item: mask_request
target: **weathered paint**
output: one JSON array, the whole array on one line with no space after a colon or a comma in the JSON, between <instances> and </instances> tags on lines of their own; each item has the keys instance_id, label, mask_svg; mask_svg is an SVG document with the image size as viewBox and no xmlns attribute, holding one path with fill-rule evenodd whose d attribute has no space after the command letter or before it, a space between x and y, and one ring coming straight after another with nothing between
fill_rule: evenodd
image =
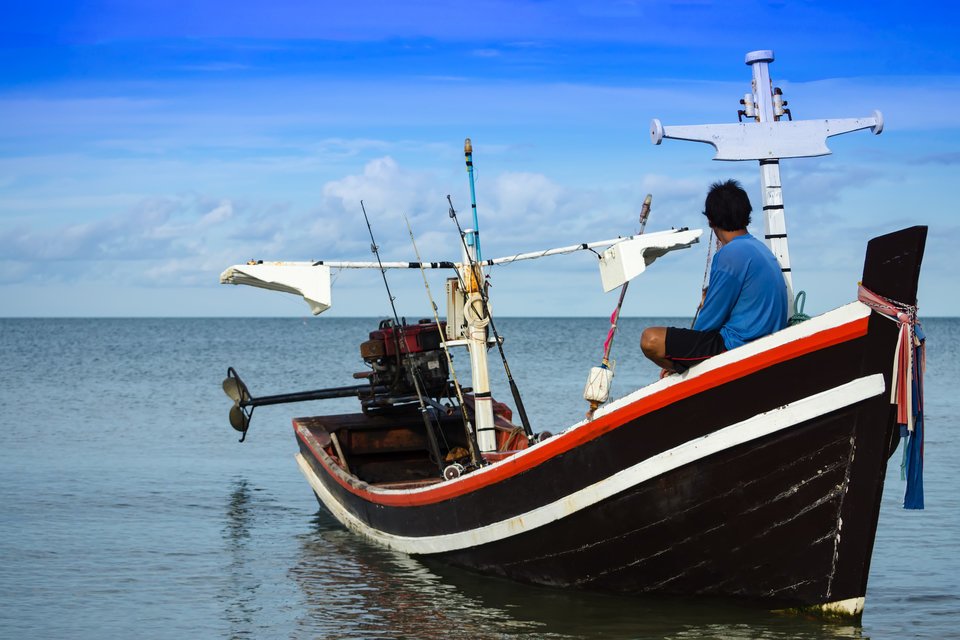
<instances>
[{"instance_id":1,"label":"weathered paint","mask_svg":"<svg viewBox=\"0 0 960 640\"><path fill-rule=\"evenodd\" d=\"M885 391L883 376L875 374L756 416L659 454L563 498L514 517L485 526L450 534L429 536L405 536L386 533L370 526L346 510L326 488L301 453L297 455L298 464L324 505L344 524L368 538L390 548L413 554L443 553L489 543L532 530L570 515L637 485L685 465L694 464L703 458L763 437L878 395Z\"/></svg>"}]
</instances>

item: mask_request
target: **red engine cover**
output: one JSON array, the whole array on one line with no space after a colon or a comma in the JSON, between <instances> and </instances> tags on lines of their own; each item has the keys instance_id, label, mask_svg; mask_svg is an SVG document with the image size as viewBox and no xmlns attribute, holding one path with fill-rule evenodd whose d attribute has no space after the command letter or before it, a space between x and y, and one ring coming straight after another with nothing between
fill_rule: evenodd
<instances>
[{"instance_id":1,"label":"red engine cover","mask_svg":"<svg viewBox=\"0 0 960 640\"><path fill-rule=\"evenodd\" d=\"M385 356L396 356L396 348L399 343L401 353L417 353L441 348L441 332L445 331L445 322L441 321L438 329L437 323L422 319L418 324L406 324L399 327L390 324L385 326L382 322L381 328L369 334L371 340L383 340ZM399 340L395 340L395 334Z\"/></svg>"}]
</instances>

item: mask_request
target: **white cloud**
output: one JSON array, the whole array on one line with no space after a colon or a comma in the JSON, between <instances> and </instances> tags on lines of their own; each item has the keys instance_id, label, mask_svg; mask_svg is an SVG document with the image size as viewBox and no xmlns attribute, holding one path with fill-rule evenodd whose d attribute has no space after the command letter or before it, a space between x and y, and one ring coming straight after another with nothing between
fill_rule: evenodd
<instances>
[{"instance_id":1,"label":"white cloud","mask_svg":"<svg viewBox=\"0 0 960 640\"><path fill-rule=\"evenodd\" d=\"M393 80L374 86L339 80L315 88L283 79L253 80L251 89L265 98L252 105L236 100L235 87L222 84L173 98L159 82L158 99L1 99L0 112L11 124L8 151L0 160L1 251L7 260L6 280L128 278L203 287L227 265L248 259L372 258L359 202L364 201L385 259L413 259L403 214L409 217L425 260L458 258L454 225L446 218L446 194L452 194L463 226L473 225L459 144L465 133L473 135L480 160L477 194L485 258L635 232L639 203L646 192L655 195L650 230L673 226L700 226L703 197L711 180L734 175L757 195L756 163L710 163L708 147L673 142L652 148L646 137L647 116L660 116L667 125L718 121L717 108L732 107L747 82L706 82L646 79L640 87L568 83L471 81L468 87L415 79L412 86ZM877 106L887 115L887 130L879 139L862 132L831 141L837 157L783 162L784 190L797 272L858 272L864 238L914 217L939 223L952 211L944 185L956 160L956 126L946 108L917 115L917 105L953 104L960 95L957 78L873 78L785 84L796 117L866 115ZM588 261L557 258L549 267L562 272L592 268ZM950 250L931 241L927 262L941 265ZM906 197L922 203L923 215L901 209ZM914 139L921 128L944 127L934 138ZM523 296L517 293L512 313L522 313ZM372 96L392 95L389 109ZM682 263L665 261L660 270L672 270ZM923 175L942 170L941 182Z\"/></svg>"},{"instance_id":2,"label":"white cloud","mask_svg":"<svg viewBox=\"0 0 960 640\"><path fill-rule=\"evenodd\" d=\"M233 204L229 201L223 201L200 218L199 227L206 227L227 221L233 217Z\"/></svg>"}]
</instances>

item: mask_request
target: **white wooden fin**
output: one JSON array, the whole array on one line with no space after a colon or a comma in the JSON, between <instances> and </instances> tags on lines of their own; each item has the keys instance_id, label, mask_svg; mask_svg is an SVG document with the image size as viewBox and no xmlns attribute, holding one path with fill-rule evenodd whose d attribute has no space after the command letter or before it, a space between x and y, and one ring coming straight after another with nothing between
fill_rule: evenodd
<instances>
[{"instance_id":1,"label":"white wooden fin","mask_svg":"<svg viewBox=\"0 0 960 640\"><path fill-rule=\"evenodd\" d=\"M692 229L637 236L612 245L601 254L599 263L603 291L608 292L620 286L641 274L654 260L671 251L687 248L698 241L703 232L701 229Z\"/></svg>"},{"instance_id":2,"label":"white wooden fin","mask_svg":"<svg viewBox=\"0 0 960 640\"><path fill-rule=\"evenodd\" d=\"M221 284L239 284L300 295L309 304L312 314L317 316L332 305L330 269L327 265L315 265L308 263L260 263L256 264L235 265L225 270L220 277Z\"/></svg>"},{"instance_id":3,"label":"white wooden fin","mask_svg":"<svg viewBox=\"0 0 960 640\"><path fill-rule=\"evenodd\" d=\"M716 149L715 160L762 160L767 159L824 156L832 153L826 144L826 139L833 136L868 128L876 134L882 133L883 125L882 113L875 111L873 117L839 119L757 122L722 124L665 126L656 118L651 123L651 140L658 146L664 138L707 143Z\"/></svg>"}]
</instances>

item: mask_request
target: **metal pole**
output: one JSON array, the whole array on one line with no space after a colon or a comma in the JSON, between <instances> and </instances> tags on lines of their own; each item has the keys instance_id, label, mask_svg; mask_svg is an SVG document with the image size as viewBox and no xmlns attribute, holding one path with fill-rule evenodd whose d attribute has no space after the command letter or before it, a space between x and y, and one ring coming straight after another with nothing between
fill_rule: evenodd
<instances>
[{"instance_id":1,"label":"metal pole","mask_svg":"<svg viewBox=\"0 0 960 640\"><path fill-rule=\"evenodd\" d=\"M469 238L467 238L467 243L475 248L475 260L479 263L482 259L482 255L480 247L479 229L475 190L474 171L472 157L472 144L470 138L465 138L464 148L466 167L468 173L470 190L473 219L473 229Z\"/></svg>"},{"instance_id":2,"label":"metal pole","mask_svg":"<svg viewBox=\"0 0 960 640\"><path fill-rule=\"evenodd\" d=\"M502 340L495 326L490 308L485 281L477 289L482 307L482 311L494 335L495 340L516 407L520 417L523 428L528 440L532 441L534 436L519 389L512 375L502 344ZM469 281L463 277L465 267L461 267L458 272L461 285L466 293L472 292L472 286L466 283L482 279L481 266L469 262L471 258L471 249L465 239L468 232L464 231L461 227L451 200L448 194L450 218L454 220L461 237L464 260L468 262L470 273L475 275ZM488 374L483 374L482 379L487 380L486 384L489 388ZM465 309L463 314L469 318L471 314ZM476 370L472 369L475 379L477 376ZM484 371L487 365L484 359ZM474 366L473 359L470 366Z\"/></svg>"}]
</instances>

